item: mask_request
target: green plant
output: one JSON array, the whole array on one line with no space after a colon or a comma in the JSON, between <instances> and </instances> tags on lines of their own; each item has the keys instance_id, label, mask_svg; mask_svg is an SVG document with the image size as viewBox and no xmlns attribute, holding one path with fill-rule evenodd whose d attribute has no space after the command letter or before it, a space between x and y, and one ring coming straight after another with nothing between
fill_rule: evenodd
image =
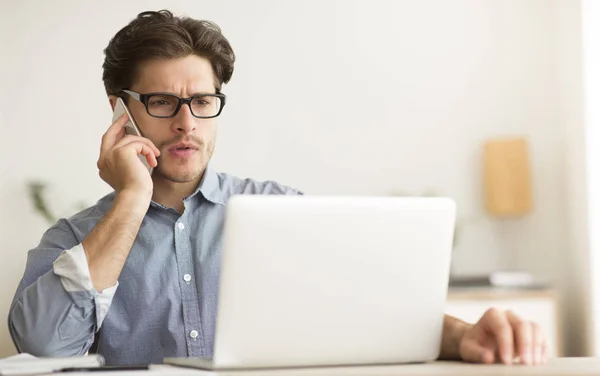
<instances>
[{"instance_id":1,"label":"green plant","mask_svg":"<svg viewBox=\"0 0 600 376\"><path fill-rule=\"evenodd\" d=\"M50 224L56 223L59 217L59 216L54 213L50 206L46 197L46 192L49 184L39 180L35 180L27 182L28 193L33 206L37 214L41 216L44 220ZM86 207L85 203L81 202L75 205L75 209L81 210Z\"/></svg>"}]
</instances>

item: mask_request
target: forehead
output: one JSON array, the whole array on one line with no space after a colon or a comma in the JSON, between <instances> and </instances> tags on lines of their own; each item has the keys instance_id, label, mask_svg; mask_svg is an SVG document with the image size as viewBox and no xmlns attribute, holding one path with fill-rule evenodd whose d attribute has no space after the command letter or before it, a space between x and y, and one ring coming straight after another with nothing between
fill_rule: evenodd
<instances>
[{"instance_id":1,"label":"forehead","mask_svg":"<svg viewBox=\"0 0 600 376\"><path fill-rule=\"evenodd\" d=\"M181 58L169 59L158 59L150 60L142 63L138 66L135 83L132 85L132 89L143 93L148 92L170 92L184 96L202 92L215 92L215 76L211 65L208 59L194 55Z\"/></svg>"}]
</instances>

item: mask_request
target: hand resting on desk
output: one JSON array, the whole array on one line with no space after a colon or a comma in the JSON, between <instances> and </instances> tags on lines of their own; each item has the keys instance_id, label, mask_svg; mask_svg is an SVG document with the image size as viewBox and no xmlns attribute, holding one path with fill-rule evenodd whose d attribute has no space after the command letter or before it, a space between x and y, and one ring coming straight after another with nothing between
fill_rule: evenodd
<instances>
[{"instance_id":1,"label":"hand resting on desk","mask_svg":"<svg viewBox=\"0 0 600 376\"><path fill-rule=\"evenodd\" d=\"M494 308L487 311L476 324L470 325L450 316L446 316L440 359L454 359L458 358L468 362L483 363L489 364L499 362L506 364L511 364L517 359L520 363L528 365L543 364L547 362L547 343L540 327L537 323L524 320L511 311L504 311Z\"/></svg>"}]
</instances>

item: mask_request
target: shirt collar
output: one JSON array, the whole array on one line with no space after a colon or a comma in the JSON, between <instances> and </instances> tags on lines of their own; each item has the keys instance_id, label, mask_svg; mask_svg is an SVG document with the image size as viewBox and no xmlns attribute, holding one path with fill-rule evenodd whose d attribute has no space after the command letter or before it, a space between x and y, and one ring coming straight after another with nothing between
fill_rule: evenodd
<instances>
[{"instance_id":1,"label":"shirt collar","mask_svg":"<svg viewBox=\"0 0 600 376\"><path fill-rule=\"evenodd\" d=\"M204 173L202 178L197 188L188 198L189 199L195 196L199 193L207 200L213 203L218 204L224 205L224 194L220 186L219 178L217 172L213 170L210 166L207 166Z\"/></svg>"}]
</instances>

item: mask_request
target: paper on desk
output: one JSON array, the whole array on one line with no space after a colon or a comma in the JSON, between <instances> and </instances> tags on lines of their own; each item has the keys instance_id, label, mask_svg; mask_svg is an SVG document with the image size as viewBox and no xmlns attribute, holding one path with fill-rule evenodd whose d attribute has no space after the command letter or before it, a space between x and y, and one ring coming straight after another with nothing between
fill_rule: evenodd
<instances>
[{"instance_id":1,"label":"paper on desk","mask_svg":"<svg viewBox=\"0 0 600 376\"><path fill-rule=\"evenodd\" d=\"M58 357L54 358L48 357L36 357L29 354L23 353L0 360L0 375L36 375L50 373L64 368L75 367L102 367L105 363L104 358L98 354L82 356L64 357Z\"/></svg>"}]
</instances>

